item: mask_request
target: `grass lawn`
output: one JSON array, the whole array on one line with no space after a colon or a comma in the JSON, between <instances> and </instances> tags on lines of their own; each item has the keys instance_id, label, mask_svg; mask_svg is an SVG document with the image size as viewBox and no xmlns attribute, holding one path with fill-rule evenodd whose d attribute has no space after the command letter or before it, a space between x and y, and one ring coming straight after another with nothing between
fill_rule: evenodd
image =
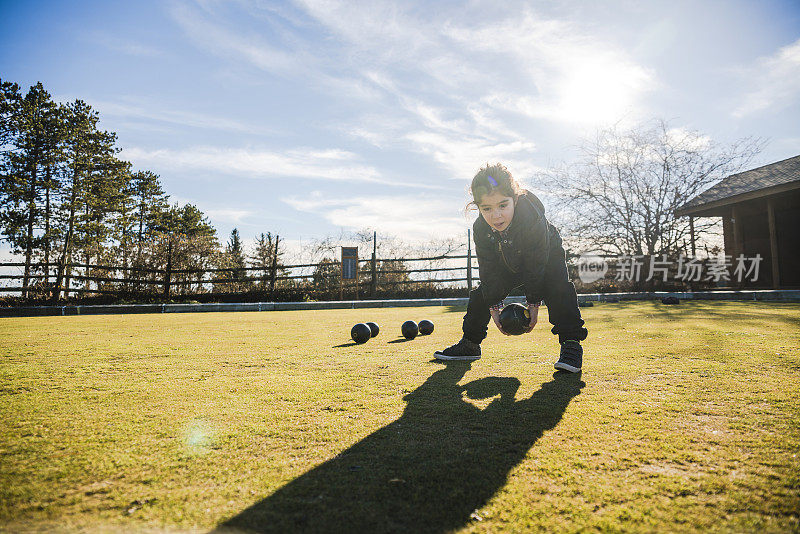
<instances>
[{"instance_id":1,"label":"grass lawn","mask_svg":"<svg viewBox=\"0 0 800 534\"><path fill-rule=\"evenodd\" d=\"M652 302L625 302L582 309L589 329L582 376L552 373L558 349L543 307L539 326L528 336L504 337L492 327L479 362L444 365L430 361L433 351L459 340L463 309L429 308L22 318L0 318L0 531L301 531L493 532L568 531L797 532L800 522L800 304L773 303L689 302L674 307ZM433 335L402 342L398 330L403 320L425 318L437 324ZM371 319L381 324L380 336L361 346L349 342L350 325Z\"/></svg>"}]
</instances>

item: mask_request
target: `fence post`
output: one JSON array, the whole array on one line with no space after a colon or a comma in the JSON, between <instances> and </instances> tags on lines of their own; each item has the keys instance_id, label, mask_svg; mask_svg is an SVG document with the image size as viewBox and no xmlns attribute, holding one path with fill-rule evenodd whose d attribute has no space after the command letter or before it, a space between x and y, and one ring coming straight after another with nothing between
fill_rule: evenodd
<instances>
[{"instance_id":1,"label":"fence post","mask_svg":"<svg viewBox=\"0 0 800 534\"><path fill-rule=\"evenodd\" d=\"M63 294L65 299L68 300L70 291L71 279L71 272L72 268L68 262L65 266L64 290ZM68 258L67 261L71 261L71 258Z\"/></svg>"},{"instance_id":2,"label":"fence post","mask_svg":"<svg viewBox=\"0 0 800 534\"><path fill-rule=\"evenodd\" d=\"M171 265L172 257L172 238L170 235L168 245L168 256L166 270L165 272L164 291L163 297L165 302L168 302L170 297L171 273L172 263Z\"/></svg>"},{"instance_id":3,"label":"fence post","mask_svg":"<svg viewBox=\"0 0 800 534\"><path fill-rule=\"evenodd\" d=\"M61 290L62 285L63 265L61 258L59 258L57 266L57 270L56 279L55 283L51 293L51 302L55 304L60 300Z\"/></svg>"},{"instance_id":4,"label":"fence post","mask_svg":"<svg viewBox=\"0 0 800 534\"><path fill-rule=\"evenodd\" d=\"M274 301L274 290L276 282L277 270L277 263L278 251L279 237L276 233L275 243L273 253L272 263L271 268L270 291L270 298Z\"/></svg>"},{"instance_id":5,"label":"fence post","mask_svg":"<svg viewBox=\"0 0 800 534\"><path fill-rule=\"evenodd\" d=\"M377 268L376 261L377 263L376 254L376 231L374 231L373 238L373 251L371 261L371 273L370 296L375 298L377 289Z\"/></svg>"},{"instance_id":6,"label":"fence post","mask_svg":"<svg viewBox=\"0 0 800 534\"><path fill-rule=\"evenodd\" d=\"M467 234L468 239L467 262L467 279L468 291L471 291L473 282L472 277L471 249L471 231L472 230L468 229Z\"/></svg>"}]
</instances>

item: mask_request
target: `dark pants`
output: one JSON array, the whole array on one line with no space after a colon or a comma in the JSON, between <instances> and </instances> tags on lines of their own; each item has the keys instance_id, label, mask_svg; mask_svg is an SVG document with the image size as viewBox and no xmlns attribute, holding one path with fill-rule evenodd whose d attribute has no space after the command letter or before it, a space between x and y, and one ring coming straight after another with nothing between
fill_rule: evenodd
<instances>
[{"instance_id":1,"label":"dark pants","mask_svg":"<svg viewBox=\"0 0 800 534\"><path fill-rule=\"evenodd\" d=\"M588 333L581 316L573 283L569 280L563 247L559 243L551 249L549 260L545 272L545 279L541 286L544 292L543 298L548 310L549 320L553 326L552 333L559 336L559 343L568 340L584 340ZM490 303L485 302L481 286L471 291L466 315L464 316L463 327L464 337L476 343L481 343L487 335L488 325L491 319L489 308ZM506 278L505 297L514 289L522 285L520 276L509 271Z\"/></svg>"}]
</instances>

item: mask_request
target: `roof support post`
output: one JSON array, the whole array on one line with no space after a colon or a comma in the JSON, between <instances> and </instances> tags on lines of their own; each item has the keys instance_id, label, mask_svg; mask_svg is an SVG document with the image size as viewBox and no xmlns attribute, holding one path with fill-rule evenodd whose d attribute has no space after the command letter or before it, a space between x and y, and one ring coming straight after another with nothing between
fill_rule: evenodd
<instances>
[{"instance_id":1,"label":"roof support post","mask_svg":"<svg viewBox=\"0 0 800 534\"><path fill-rule=\"evenodd\" d=\"M775 219L774 208L772 198L767 198L767 211L769 230L771 255L772 277L772 285L773 289L778 289L780 285L779 256Z\"/></svg>"},{"instance_id":2,"label":"roof support post","mask_svg":"<svg viewBox=\"0 0 800 534\"><path fill-rule=\"evenodd\" d=\"M736 204L731 206L731 219L733 234L733 251L732 258L734 262L740 254L744 254L744 247L741 221L739 215L739 210ZM738 287L742 287L744 284L744 280L738 283Z\"/></svg>"},{"instance_id":3,"label":"roof support post","mask_svg":"<svg viewBox=\"0 0 800 534\"><path fill-rule=\"evenodd\" d=\"M736 255L736 250L733 231L733 223L730 206L722 216L724 243L725 254L730 255L735 261Z\"/></svg>"},{"instance_id":4,"label":"roof support post","mask_svg":"<svg viewBox=\"0 0 800 534\"><path fill-rule=\"evenodd\" d=\"M731 209L731 215L733 226L733 233L735 252L736 255L742 254L744 246L743 239L741 221L739 216L740 214L737 205L733 205Z\"/></svg>"}]
</instances>

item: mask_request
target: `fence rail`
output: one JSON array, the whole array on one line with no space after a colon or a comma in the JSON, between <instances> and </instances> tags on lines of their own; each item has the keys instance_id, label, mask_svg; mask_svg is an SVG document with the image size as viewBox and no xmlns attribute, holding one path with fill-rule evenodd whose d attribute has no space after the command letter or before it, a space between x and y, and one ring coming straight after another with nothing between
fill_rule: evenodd
<instances>
[{"instance_id":1,"label":"fence rail","mask_svg":"<svg viewBox=\"0 0 800 534\"><path fill-rule=\"evenodd\" d=\"M478 282L472 275L477 267L475 258L469 247L467 253L407 258L371 258L358 260L357 280L341 280L341 265L338 261L289 265L191 268L175 268L170 261L162 268L133 265L116 265L73 263L62 266L56 263L31 263L25 275L25 263L17 262L0 263L0 294L16 293L26 298L58 300L72 296L116 296L120 298L139 298L169 300L173 298L228 296L235 294L257 293L278 300L283 293L296 299L300 293L304 299L326 300L347 297L363 298L386 297L388 293L408 291L466 290ZM58 288L59 270L64 271Z\"/></svg>"}]
</instances>

